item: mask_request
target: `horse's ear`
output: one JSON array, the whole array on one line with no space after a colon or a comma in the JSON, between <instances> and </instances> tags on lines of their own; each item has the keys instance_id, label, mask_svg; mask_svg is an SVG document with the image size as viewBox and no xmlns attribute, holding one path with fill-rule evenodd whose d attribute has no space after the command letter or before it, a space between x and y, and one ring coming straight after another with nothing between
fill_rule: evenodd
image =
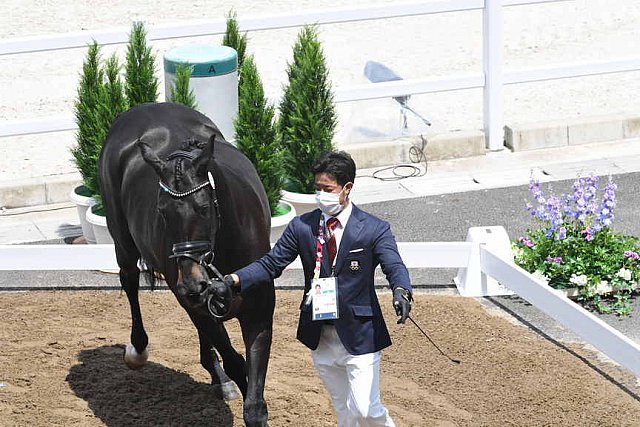
<instances>
[{"instance_id":1,"label":"horse's ear","mask_svg":"<svg viewBox=\"0 0 640 427\"><path fill-rule=\"evenodd\" d=\"M214 157L215 133L209 139L207 143L202 150L200 154L194 162L194 166L196 170L198 175L205 174L209 169L210 171L209 165L210 161L213 161Z\"/></svg>"},{"instance_id":2,"label":"horse's ear","mask_svg":"<svg viewBox=\"0 0 640 427\"><path fill-rule=\"evenodd\" d=\"M141 139L138 139L137 144L142 156L146 163L152 166L158 175L161 174L164 163L156 154L148 144L143 142Z\"/></svg>"}]
</instances>

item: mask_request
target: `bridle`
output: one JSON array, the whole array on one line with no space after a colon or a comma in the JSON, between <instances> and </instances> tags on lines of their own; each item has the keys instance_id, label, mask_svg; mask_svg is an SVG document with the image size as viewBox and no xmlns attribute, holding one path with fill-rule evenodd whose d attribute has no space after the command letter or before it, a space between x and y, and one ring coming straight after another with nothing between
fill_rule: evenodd
<instances>
[{"instance_id":1,"label":"bridle","mask_svg":"<svg viewBox=\"0 0 640 427\"><path fill-rule=\"evenodd\" d=\"M216 225L212 227L210 241L201 240L186 241L173 244L172 249L172 254L168 257L174 259L186 258L191 260L204 268L210 278L209 285L214 281L223 281L223 276L213 263L214 258L213 243L221 223L221 216L217 198L215 181L211 171L207 171L208 180L200 183L188 190L181 192L172 189L165 183L159 180L159 185L163 191L167 193L172 197L177 199L181 199L197 192L211 185L213 205L217 219ZM221 299L221 296L211 294L207 298L207 305L212 316L218 319L228 316L232 308L230 303L227 308L225 304L217 304L213 299L217 296ZM181 150L173 153L167 157L167 161L176 158L184 158L192 160L196 157L195 153ZM226 311L221 313L222 308L226 308Z\"/></svg>"}]
</instances>

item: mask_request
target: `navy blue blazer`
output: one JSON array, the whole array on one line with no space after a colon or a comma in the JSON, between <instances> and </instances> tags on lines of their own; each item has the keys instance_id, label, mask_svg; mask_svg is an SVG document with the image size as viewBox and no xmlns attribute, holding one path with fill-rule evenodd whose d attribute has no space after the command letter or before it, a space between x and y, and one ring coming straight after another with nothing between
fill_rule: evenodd
<instances>
[{"instance_id":1,"label":"navy blue blazer","mask_svg":"<svg viewBox=\"0 0 640 427\"><path fill-rule=\"evenodd\" d=\"M335 273L337 284L339 319L335 320L335 328L348 353L355 355L376 352L392 344L374 288L374 269L380 264L392 290L399 286L412 291L408 272L398 252L396 241L387 222L363 211L354 205L340 242L335 264ZM284 269L299 255L303 266L305 282L305 295L309 291L314 273L316 258L316 245L321 211L317 209L293 219L269 253L236 273L240 279L241 292L248 290L253 284L279 277ZM312 350L317 349L323 321L312 321L311 304L305 305L303 296L297 334L297 338ZM330 276L325 244L321 273L321 277Z\"/></svg>"}]
</instances>

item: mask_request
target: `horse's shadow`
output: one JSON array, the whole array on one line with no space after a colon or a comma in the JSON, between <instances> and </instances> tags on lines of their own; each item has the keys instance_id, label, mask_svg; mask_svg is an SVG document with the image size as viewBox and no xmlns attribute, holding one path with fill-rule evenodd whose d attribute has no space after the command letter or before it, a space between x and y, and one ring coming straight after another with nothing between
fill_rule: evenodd
<instances>
[{"instance_id":1,"label":"horse's shadow","mask_svg":"<svg viewBox=\"0 0 640 427\"><path fill-rule=\"evenodd\" d=\"M113 345L83 350L79 353L80 363L70 369L66 379L75 394L86 401L94 414L108 426L158 426L162 425L181 426L215 426L222 427L233 426L233 414L226 403L216 398L210 385L196 382L189 375L149 361L141 370L130 370L123 362L123 346Z\"/></svg>"}]
</instances>

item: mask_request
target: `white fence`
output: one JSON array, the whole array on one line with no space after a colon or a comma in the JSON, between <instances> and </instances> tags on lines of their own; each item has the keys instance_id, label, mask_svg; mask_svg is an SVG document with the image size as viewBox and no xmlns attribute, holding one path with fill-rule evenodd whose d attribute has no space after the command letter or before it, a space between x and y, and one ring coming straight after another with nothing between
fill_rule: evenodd
<instances>
[{"instance_id":1,"label":"white fence","mask_svg":"<svg viewBox=\"0 0 640 427\"><path fill-rule=\"evenodd\" d=\"M511 262L502 258L494 252L490 246L473 242L423 242L419 243L398 243L400 253L408 268L455 268L466 269L466 282L457 284L462 294L482 294L481 284L487 281L486 276L490 276L560 323L572 330L602 352L640 377L640 346L618 331ZM0 245L0 270L118 270L113 245ZM302 268L298 260L290 268Z\"/></svg>"},{"instance_id":2,"label":"white fence","mask_svg":"<svg viewBox=\"0 0 640 427\"><path fill-rule=\"evenodd\" d=\"M436 0L404 4L361 6L285 15L238 19L242 31L266 30L299 26L308 23L326 24L432 14L459 11L483 10L483 73L471 75L455 75L445 78L421 78L335 88L335 102L344 102L464 89L483 88L484 109L483 120L487 148L491 150L502 150L504 137L503 90L504 85L609 73L640 70L640 58L620 58L607 61L575 63L517 70L503 70L503 7L565 1L570 0ZM119 28L97 32L78 32L51 36L19 38L0 41L0 56L83 47L93 39L102 45L126 43L129 28ZM11 120L0 123L0 137L71 130L76 128L73 114L26 120ZM157 26L149 29L149 39L156 40L198 36L225 33L225 19L185 24L177 24Z\"/></svg>"}]
</instances>

